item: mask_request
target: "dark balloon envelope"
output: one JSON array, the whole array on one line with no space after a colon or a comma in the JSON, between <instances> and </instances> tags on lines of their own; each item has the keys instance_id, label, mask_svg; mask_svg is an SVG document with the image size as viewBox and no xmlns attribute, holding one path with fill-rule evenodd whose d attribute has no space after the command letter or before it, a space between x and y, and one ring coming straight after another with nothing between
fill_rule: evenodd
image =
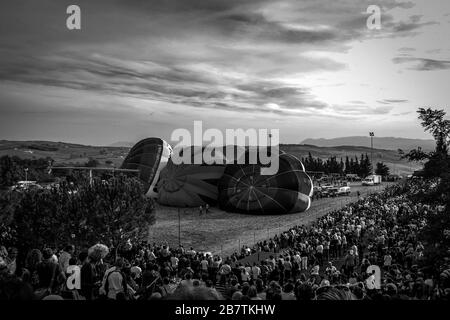
<instances>
[{"instance_id":1,"label":"dark balloon envelope","mask_svg":"<svg viewBox=\"0 0 450 320\"><path fill-rule=\"evenodd\" d=\"M217 205L218 192L217 185L219 180L222 176L225 168L224 164L220 163L216 164L208 164L204 163L198 164L175 164L171 158L166 166L161 172L159 181L157 185L158 193L158 203L164 205L180 207L196 207L208 204L213 205ZM204 150L191 147L191 163L194 163L195 154L198 154Z\"/></svg>"},{"instance_id":2,"label":"dark balloon envelope","mask_svg":"<svg viewBox=\"0 0 450 320\"><path fill-rule=\"evenodd\" d=\"M156 185L161 171L166 165L172 153L172 147L166 142L159 138L148 138L140 141L134 145L125 159L121 167L124 169L138 169L139 171L138 177L143 181L148 191L147 191L146 195L152 197L157 197L157 192Z\"/></svg>"},{"instance_id":3,"label":"dark balloon envelope","mask_svg":"<svg viewBox=\"0 0 450 320\"><path fill-rule=\"evenodd\" d=\"M299 159L292 155L284 153L281 153L279 157L279 169L277 174L271 175L260 175L262 165L256 164L230 164L226 166L224 174L219 183L219 203L221 208L227 211L248 213L253 214L282 214L305 211L309 208L312 194L312 182L310 178L306 173L303 165Z\"/></svg>"}]
</instances>

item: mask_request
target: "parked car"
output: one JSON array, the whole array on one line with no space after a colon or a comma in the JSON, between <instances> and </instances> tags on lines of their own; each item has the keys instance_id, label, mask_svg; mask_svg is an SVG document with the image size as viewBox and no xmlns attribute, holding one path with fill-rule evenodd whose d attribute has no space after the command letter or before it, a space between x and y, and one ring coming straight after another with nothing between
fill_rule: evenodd
<instances>
[{"instance_id":1,"label":"parked car","mask_svg":"<svg viewBox=\"0 0 450 320\"><path fill-rule=\"evenodd\" d=\"M339 188L337 187L334 187L327 189L328 195L328 197L336 197L338 194Z\"/></svg>"},{"instance_id":2,"label":"parked car","mask_svg":"<svg viewBox=\"0 0 450 320\"><path fill-rule=\"evenodd\" d=\"M30 190L37 190L44 189L40 185L35 182L37 181L18 181L15 185L11 187L11 190L19 191Z\"/></svg>"},{"instance_id":3,"label":"parked car","mask_svg":"<svg viewBox=\"0 0 450 320\"><path fill-rule=\"evenodd\" d=\"M337 195L348 195L352 192L351 191L349 186L342 186L344 187L340 187L337 192Z\"/></svg>"},{"instance_id":4,"label":"parked car","mask_svg":"<svg viewBox=\"0 0 450 320\"><path fill-rule=\"evenodd\" d=\"M313 192L314 194L318 193L322 191L322 187L318 186L314 186L313 188Z\"/></svg>"}]
</instances>

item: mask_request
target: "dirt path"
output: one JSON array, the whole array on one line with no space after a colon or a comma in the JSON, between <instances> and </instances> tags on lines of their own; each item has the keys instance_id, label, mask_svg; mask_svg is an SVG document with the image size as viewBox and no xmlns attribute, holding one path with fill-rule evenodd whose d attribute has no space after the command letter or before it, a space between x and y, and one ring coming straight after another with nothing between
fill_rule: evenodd
<instances>
[{"instance_id":1,"label":"dirt path","mask_svg":"<svg viewBox=\"0 0 450 320\"><path fill-rule=\"evenodd\" d=\"M198 251L208 251L219 254L228 255L236 251L243 245L253 246L255 242L267 239L295 225L305 225L311 222L333 210L338 209L357 199L356 192L360 191L361 195L376 192L384 188L384 186L370 187L352 186L352 195L343 197L329 198L313 201L311 207L307 212L284 215L267 215L263 216L249 215L225 212L217 208L212 208L208 214L200 216L197 209L180 209L180 224L181 230L180 234L181 242L184 247L193 247ZM158 243L165 242L172 246L178 246L179 238L178 208L174 208L162 206L157 206L157 223L150 228L149 240Z\"/></svg>"}]
</instances>

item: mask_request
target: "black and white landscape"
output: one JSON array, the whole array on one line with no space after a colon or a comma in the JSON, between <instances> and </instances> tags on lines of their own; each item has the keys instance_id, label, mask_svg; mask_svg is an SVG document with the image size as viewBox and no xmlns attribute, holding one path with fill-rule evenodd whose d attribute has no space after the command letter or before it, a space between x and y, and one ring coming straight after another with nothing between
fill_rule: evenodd
<instances>
[{"instance_id":1,"label":"black and white landscape","mask_svg":"<svg viewBox=\"0 0 450 320\"><path fill-rule=\"evenodd\" d=\"M411 300L447 301L450 297L450 89L450 1L444 0L147 0L1 0L0 15L0 303L7 300L144 300L156 310L167 312L173 318L264 315L299 314L305 305L283 305L282 300L369 300L373 302ZM221 300L220 305L194 305L199 300ZM167 300L179 300L179 304L163 304Z\"/></svg>"}]
</instances>

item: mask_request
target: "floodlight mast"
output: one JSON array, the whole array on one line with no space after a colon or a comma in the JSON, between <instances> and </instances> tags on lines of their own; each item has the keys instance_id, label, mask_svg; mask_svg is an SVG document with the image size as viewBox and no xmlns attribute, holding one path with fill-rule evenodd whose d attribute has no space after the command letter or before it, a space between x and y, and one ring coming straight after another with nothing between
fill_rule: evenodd
<instances>
[{"instance_id":1,"label":"floodlight mast","mask_svg":"<svg viewBox=\"0 0 450 320\"><path fill-rule=\"evenodd\" d=\"M373 175L374 173L373 157L373 142L374 132L369 132L369 134L371 138L371 157L372 171L371 169Z\"/></svg>"}]
</instances>

